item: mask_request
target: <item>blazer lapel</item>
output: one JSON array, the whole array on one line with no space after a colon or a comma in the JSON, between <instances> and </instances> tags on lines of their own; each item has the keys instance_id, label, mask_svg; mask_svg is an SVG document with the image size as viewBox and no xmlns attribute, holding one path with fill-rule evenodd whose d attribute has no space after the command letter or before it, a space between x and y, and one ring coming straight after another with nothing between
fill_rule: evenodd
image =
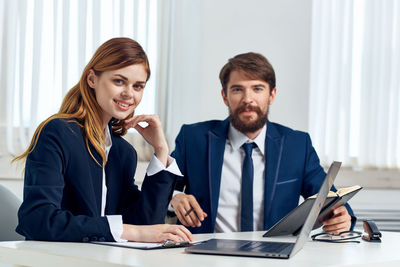
<instances>
[{"instance_id":1,"label":"blazer lapel","mask_svg":"<svg viewBox=\"0 0 400 267\"><path fill-rule=\"evenodd\" d=\"M96 163L89 154L90 167L91 171L90 170L92 180L93 188L94 198L96 201L96 212L98 212L98 216L100 216L101 212L102 187L103 171L102 167L97 164L98 161L99 164L104 164L100 155L90 143L89 142L89 146L90 150L94 157L97 161Z\"/></svg>"},{"instance_id":2,"label":"blazer lapel","mask_svg":"<svg viewBox=\"0 0 400 267\"><path fill-rule=\"evenodd\" d=\"M221 176L223 161L224 153L228 130L229 122L227 118L226 120L222 121L220 125L213 129L208 132L208 171L211 209L212 216L211 229L213 233L217 214L219 196L220 188Z\"/></svg>"},{"instance_id":3,"label":"blazer lapel","mask_svg":"<svg viewBox=\"0 0 400 267\"><path fill-rule=\"evenodd\" d=\"M281 136L274 125L268 121L267 124L267 130L265 146L266 155L265 172L265 177L264 200L264 229L268 229L272 226L269 218L270 210L271 212L272 201L274 197L276 184L279 173L279 168L281 160L283 148L284 140L284 136Z\"/></svg>"},{"instance_id":4,"label":"blazer lapel","mask_svg":"<svg viewBox=\"0 0 400 267\"><path fill-rule=\"evenodd\" d=\"M112 138L113 144L109 152L108 159L105 169L106 175L106 180L107 192L105 212L106 215L110 215L115 214L118 208L119 197L121 192L121 185L124 184L120 181L122 178L122 174L119 172L123 169L120 166L120 162L114 159L118 159L118 149L114 140L113 135Z\"/></svg>"}]
</instances>

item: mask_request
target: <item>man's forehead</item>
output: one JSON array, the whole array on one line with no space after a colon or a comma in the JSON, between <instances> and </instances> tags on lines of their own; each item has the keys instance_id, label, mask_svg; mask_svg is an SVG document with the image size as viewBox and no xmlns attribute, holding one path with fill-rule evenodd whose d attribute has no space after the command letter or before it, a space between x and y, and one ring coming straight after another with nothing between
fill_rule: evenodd
<instances>
[{"instance_id":1,"label":"man's forehead","mask_svg":"<svg viewBox=\"0 0 400 267\"><path fill-rule=\"evenodd\" d=\"M235 84L242 83L258 84L267 85L268 87L268 83L263 80L262 78L257 76L256 74L243 71L244 70L233 70L230 74L229 80L228 82L228 86L237 85Z\"/></svg>"}]
</instances>

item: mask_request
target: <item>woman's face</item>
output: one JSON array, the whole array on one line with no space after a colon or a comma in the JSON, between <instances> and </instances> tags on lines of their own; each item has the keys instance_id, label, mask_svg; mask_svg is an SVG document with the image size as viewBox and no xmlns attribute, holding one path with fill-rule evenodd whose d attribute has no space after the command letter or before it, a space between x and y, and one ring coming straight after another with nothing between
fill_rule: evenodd
<instances>
[{"instance_id":1,"label":"woman's face","mask_svg":"<svg viewBox=\"0 0 400 267\"><path fill-rule=\"evenodd\" d=\"M124 119L133 112L142 99L144 87L146 86L147 73L143 64L135 64L116 70L106 71L97 76L95 74L93 70L90 70L87 80L89 85L95 92L96 99L102 110L103 127L105 127L112 117L120 120Z\"/></svg>"}]
</instances>

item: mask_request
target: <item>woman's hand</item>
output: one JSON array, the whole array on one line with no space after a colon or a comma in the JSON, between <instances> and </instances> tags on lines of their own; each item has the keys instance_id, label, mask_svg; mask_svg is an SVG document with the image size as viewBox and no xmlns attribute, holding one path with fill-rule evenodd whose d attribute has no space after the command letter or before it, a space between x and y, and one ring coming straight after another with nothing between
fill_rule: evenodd
<instances>
[{"instance_id":1,"label":"woman's hand","mask_svg":"<svg viewBox=\"0 0 400 267\"><path fill-rule=\"evenodd\" d=\"M160 162L167 166L167 161L169 153L167 142L164 135L161 122L158 115L138 115L126 120L125 121L125 128L127 129L132 128L136 129L151 146L153 146L155 152L155 156L160 160ZM146 122L149 126L143 127L137 124L141 122Z\"/></svg>"},{"instance_id":2,"label":"woman's hand","mask_svg":"<svg viewBox=\"0 0 400 267\"><path fill-rule=\"evenodd\" d=\"M185 241L194 241L193 237L189 230L184 227L185 226L179 225L162 224L154 225L137 225L123 224L123 232L121 238L131 241L142 242L162 242L166 240L171 240L176 242Z\"/></svg>"}]
</instances>

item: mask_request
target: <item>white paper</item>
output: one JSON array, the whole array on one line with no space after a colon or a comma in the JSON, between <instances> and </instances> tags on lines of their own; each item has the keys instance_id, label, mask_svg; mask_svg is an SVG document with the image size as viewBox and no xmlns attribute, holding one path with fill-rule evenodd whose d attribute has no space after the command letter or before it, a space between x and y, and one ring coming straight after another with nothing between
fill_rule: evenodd
<instances>
[{"instance_id":1,"label":"white paper","mask_svg":"<svg viewBox=\"0 0 400 267\"><path fill-rule=\"evenodd\" d=\"M163 248L164 242L158 243L138 242L133 242L127 241L129 242L92 242L92 243L105 245L122 247L129 248L144 249ZM197 241L189 242L189 244L194 245L205 241L207 240L199 240ZM179 247L179 244L178 246L175 247Z\"/></svg>"}]
</instances>

